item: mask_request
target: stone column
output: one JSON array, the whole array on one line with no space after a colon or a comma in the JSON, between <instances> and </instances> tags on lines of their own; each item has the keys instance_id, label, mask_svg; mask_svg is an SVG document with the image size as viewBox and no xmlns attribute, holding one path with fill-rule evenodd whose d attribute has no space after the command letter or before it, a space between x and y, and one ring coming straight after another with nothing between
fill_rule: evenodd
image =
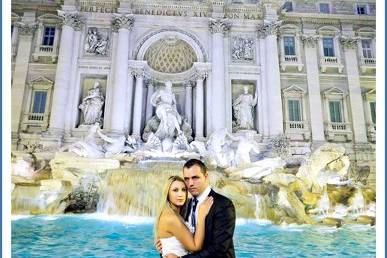
<instances>
[{"instance_id":1,"label":"stone column","mask_svg":"<svg viewBox=\"0 0 387 258\"><path fill-rule=\"evenodd\" d=\"M207 73L202 71L203 72L197 72L196 79L196 88L195 92L196 96L195 97L196 101L195 106L195 140L203 140L204 138L204 85L204 80L207 76Z\"/></svg>"},{"instance_id":2,"label":"stone column","mask_svg":"<svg viewBox=\"0 0 387 258\"><path fill-rule=\"evenodd\" d=\"M318 65L319 63L317 54L318 48L317 50L318 35L303 35L302 40L304 45L306 65L307 78L308 92L309 101L310 123L312 134L312 142L321 142L325 140L324 133L324 123L320 89L319 78L319 72Z\"/></svg>"},{"instance_id":3,"label":"stone column","mask_svg":"<svg viewBox=\"0 0 387 258\"><path fill-rule=\"evenodd\" d=\"M132 132L133 136L140 138L141 136L142 117L143 115L143 83L145 74L144 73L144 68L134 68L132 72L136 79L135 92L134 100L133 119L133 128Z\"/></svg>"},{"instance_id":4,"label":"stone column","mask_svg":"<svg viewBox=\"0 0 387 258\"><path fill-rule=\"evenodd\" d=\"M188 124L190 124L192 127L192 99L193 101L192 92L192 86L190 81L189 81L184 84L185 88L185 118L187 118Z\"/></svg>"},{"instance_id":5,"label":"stone column","mask_svg":"<svg viewBox=\"0 0 387 258\"><path fill-rule=\"evenodd\" d=\"M269 122L269 126L270 136L274 136L283 133L283 121L282 106L281 89L280 76L278 55L277 38L278 29L281 23L278 22L270 22L258 28L258 33L262 35L263 34L266 36L265 41L266 48L264 51L265 56L265 60L266 86L268 93L268 105L270 117Z\"/></svg>"},{"instance_id":6,"label":"stone column","mask_svg":"<svg viewBox=\"0 0 387 258\"><path fill-rule=\"evenodd\" d=\"M226 110L225 73L224 43L224 33L228 32L230 28L229 23L224 19L210 19L209 25L212 36L212 96L217 96L212 99L212 112L211 116L213 121L212 126L214 131L219 129L226 128Z\"/></svg>"},{"instance_id":7,"label":"stone column","mask_svg":"<svg viewBox=\"0 0 387 258\"><path fill-rule=\"evenodd\" d=\"M11 125L12 137L17 138L17 133L18 133L23 113L23 107L26 85L27 74L28 72L29 59L31 51L33 34L36 28L35 24L31 22L27 23L18 22L16 24L19 36L19 40L17 54L15 62L15 67L13 77L11 92L11 110L12 114Z\"/></svg>"},{"instance_id":8,"label":"stone column","mask_svg":"<svg viewBox=\"0 0 387 258\"><path fill-rule=\"evenodd\" d=\"M116 15L116 16L113 22L113 25L118 32L118 39L115 60L114 68L115 70L113 75L114 77L114 81L111 105L111 116L109 130L114 133L121 134L125 133L125 120L122 116L122 112L125 110L127 81L128 79L128 73L127 75L129 59L128 61L129 51L129 32L133 25L134 19L132 15Z\"/></svg>"},{"instance_id":9,"label":"stone column","mask_svg":"<svg viewBox=\"0 0 387 258\"><path fill-rule=\"evenodd\" d=\"M68 12L58 11L59 15L64 19L58 60L55 81L50 119L49 132L52 134L63 134L65 125L65 113L68 112L68 106L69 88L73 63L74 32L75 28L80 28L81 23L76 12Z\"/></svg>"},{"instance_id":10,"label":"stone column","mask_svg":"<svg viewBox=\"0 0 387 258\"><path fill-rule=\"evenodd\" d=\"M362 101L362 96L359 77L358 61L356 52L357 42L357 38L346 37L341 37L341 42L344 48L345 63L346 65L349 94L350 109L352 116L352 123L355 143L367 142L367 138L366 125L364 115L363 105L361 105Z\"/></svg>"},{"instance_id":11,"label":"stone column","mask_svg":"<svg viewBox=\"0 0 387 258\"><path fill-rule=\"evenodd\" d=\"M266 48L265 35L264 33L259 33L259 56L261 71L259 80L260 92L261 96L258 97L258 101L257 105L260 109L260 110L259 114L261 118L260 121L260 128L259 133L265 138L266 138L270 135L269 128L269 107L267 90L266 79L266 66L265 68L266 58L265 52Z\"/></svg>"},{"instance_id":12,"label":"stone column","mask_svg":"<svg viewBox=\"0 0 387 258\"><path fill-rule=\"evenodd\" d=\"M152 83L153 82L148 82L147 85L147 96L146 109L146 113L145 120L146 122L152 117L153 113L153 105L151 103L151 98L154 92L154 87Z\"/></svg>"},{"instance_id":13,"label":"stone column","mask_svg":"<svg viewBox=\"0 0 387 258\"><path fill-rule=\"evenodd\" d=\"M65 133L68 134L71 130L77 126L76 124L77 118L77 114L79 114L79 99L80 85L77 81L77 69L78 71L77 61L79 56L80 40L82 34L79 27L75 28L74 39L74 47L72 55L72 70L70 71L71 77L71 81L68 87L69 89L69 103L70 107L69 112L66 113L65 124Z\"/></svg>"}]
</instances>

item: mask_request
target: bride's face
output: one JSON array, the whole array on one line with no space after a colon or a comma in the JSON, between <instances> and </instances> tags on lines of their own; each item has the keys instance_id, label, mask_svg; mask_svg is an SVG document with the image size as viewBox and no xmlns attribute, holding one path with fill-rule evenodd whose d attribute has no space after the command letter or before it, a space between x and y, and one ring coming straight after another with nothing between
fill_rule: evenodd
<instances>
[{"instance_id":1,"label":"bride's face","mask_svg":"<svg viewBox=\"0 0 387 258\"><path fill-rule=\"evenodd\" d=\"M169 195L169 200L172 205L179 207L184 205L187 198L187 190L186 185L182 182L178 181L174 181L171 185L168 195Z\"/></svg>"}]
</instances>

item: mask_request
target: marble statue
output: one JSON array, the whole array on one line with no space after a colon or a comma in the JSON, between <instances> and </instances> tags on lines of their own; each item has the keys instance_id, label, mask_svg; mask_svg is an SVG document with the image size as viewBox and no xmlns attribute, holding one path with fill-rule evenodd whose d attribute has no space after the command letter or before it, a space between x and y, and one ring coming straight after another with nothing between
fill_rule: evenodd
<instances>
[{"instance_id":1,"label":"marble statue","mask_svg":"<svg viewBox=\"0 0 387 258\"><path fill-rule=\"evenodd\" d=\"M172 91L172 82L168 80L165 84L165 88L157 91L151 96L151 104L156 107L156 115L160 121L160 123L155 134L155 136L162 140L166 138L171 138L176 136L175 131L178 134L182 132L180 126L182 119L178 112L176 108L176 100L174 95Z\"/></svg>"},{"instance_id":2,"label":"marble statue","mask_svg":"<svg viewBox=\"0 0 387 258\"><path fill-rule=\"evenodd\" d=\"M244 86L244 93L238 96L233 105L234 116L236 119L236 129L245 129L249 130L254 128L253 109L252 111L253 107L257 104L257 93L254 98L252 95L248 93L248 86Z\"/></svg>"},{"instance_id":3,"label":"marble statue","mask_svg":"<svg viewBox=\"0 0 387 258\"><path fill-rule=\"evenodd\" d=\"M235 158L234 143L237 139L224 128L216 131L212 133L208 140L206 145L208 153L209 158L213 160L214 165L224 168L229 167L234 165Z\"/></svg>"},{"instance_id":4,"label":"marble statue","mask_svg":"<svg viewBox=\"0 0 387 258\"><path fill-rule=\"evenodd\" d=\"M102 158L105 156L104 151L103 142L99 136L97 132L100 128L100 124L99 123L95 123L89 127L89 130L86 137L82 140L74 143L60 150L65 152L66 148L69 152L72 152L82 157L97 158Z\"/></svg>"},{"instance_id":5,"label":"marble statue","mask_svg":"<svg viewBox=\"0 0 387 258\"><path fill-rule=\"evenodd\" d=\"M99 122L89 126L89 130L87 136L83 139L61 149L62 152L67 150L76 154L83 157L96 158L110 157L122 153L129 152L133 152L137 148L137 144L135 140L129 136L126 140L125 136L110 137L104 134L100 128Z\"/></svg>"},{"instance_id":6,"label":"marble statue","mask_svg":"<svg viewBox=\"0 0 387 258\"><path fill-rule=\"evenodd\" d=\"M104 104L104 98L101 91L101 87L99 81L95 81L93 88L89 90L86 96L83 100L79 107L82 111L84 120L82 124L83 125L91 125L97 123L103 124L102 123L102 108Z\"/></svg>"}]
</instances>

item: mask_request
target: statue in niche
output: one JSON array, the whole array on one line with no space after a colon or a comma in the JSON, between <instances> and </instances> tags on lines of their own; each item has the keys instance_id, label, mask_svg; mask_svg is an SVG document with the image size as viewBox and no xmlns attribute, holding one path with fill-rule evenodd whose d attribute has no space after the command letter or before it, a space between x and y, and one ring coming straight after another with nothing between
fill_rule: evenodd
<instances>
[{"instance_id":1,"label":"statue in niche","mask_svg":"<svg viewBox=\"0 0 387 258\"><path fill-rule=\"evenodd\" d=\"M156 107L156 115L159 119L160 123L154 135L160 139L164 139L170 137L175 137L175 130L177 131L177 135L181 133L180 125L182 121L182 119L177 110L176 105L176 100L174 95L172 91L172 82L168 80L165 84L165 88L157 91L152 95L151 100L151 104Z\"/></svg>"},{"instance_id":2,"label":"statue in niche","mask_svg":"<svg viewBox=\"0 0 387 258\"><path fill-rule=\"evenodd\" d=\"M82 101L82 102L79 106L83 114L84 122L80 125L91 125L97 123L102 124L102 110L104 103L104 98L102 93L101 90L100 82L96 81L93 86L88 92L86 96Z\"/></svg>"},{"instance_id":3,"label":"statue in niche","mask_svg":"<svg viewBox=\"0 0 387 258\"><path fill-rule=\"evenodd\" d=\"M245 129L249 130L254 128L253 121L254 121L253 116L253 108L257 103L257 95L256 93L254 98L253 95L248 93L248 86L243 86L244 91L245 92L238 96L233 105L234 116L236 119L236 129Z\"/></svg>"},{"instance_id":4,"label":"statue in niche","mask_svg":"<svg viewBox=\"0 0 387 258\"><path fill-rule=\"evenodd\" d=\"M93 29L89 29L87 36L86 36L84 48L87 53L93 53L99 55L106 55L107 53L108 37L104 36L99 33L98 32L96 28L91 28Z\"/></svg>"},{"instance_id":5,"label":"statue in niche","mask_svg":"<svg viewBox=\"0 0 387 258\"><path fill-rule=\"evenodd\" d=\"M178 112L176 106L176 98L172 91L172 81L167 81L164 88L158 90L151 96L150 103L156 107L155 115L148 120L144 129L142 136L143 140L146 141L146 145L147 149L158 150L164 152L173 152L179 150L188 144L186 142L192 142L192 130L186 119L183 118Z\"/></svg>"}]
</instances>

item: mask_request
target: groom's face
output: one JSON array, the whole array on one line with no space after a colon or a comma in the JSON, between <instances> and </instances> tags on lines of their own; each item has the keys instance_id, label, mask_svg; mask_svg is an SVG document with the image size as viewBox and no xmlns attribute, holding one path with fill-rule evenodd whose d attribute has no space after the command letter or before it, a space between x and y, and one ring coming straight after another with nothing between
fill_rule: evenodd
<instances>
[{"instance_id":1,"label":"groom's face","mask_svg":"<svg viewBox=\"0 0 387 258\"><path fill-rule=\"evenodd\" d=\"M195 197L201 194L207 187L209 183L208 182L208 174L204 175L202 172L200 167L196 165L192 166L193 167L183 169L183 174L186 185L187 184L189 192L191 193L191 195Z\"/></svg>"}]
</instances>

